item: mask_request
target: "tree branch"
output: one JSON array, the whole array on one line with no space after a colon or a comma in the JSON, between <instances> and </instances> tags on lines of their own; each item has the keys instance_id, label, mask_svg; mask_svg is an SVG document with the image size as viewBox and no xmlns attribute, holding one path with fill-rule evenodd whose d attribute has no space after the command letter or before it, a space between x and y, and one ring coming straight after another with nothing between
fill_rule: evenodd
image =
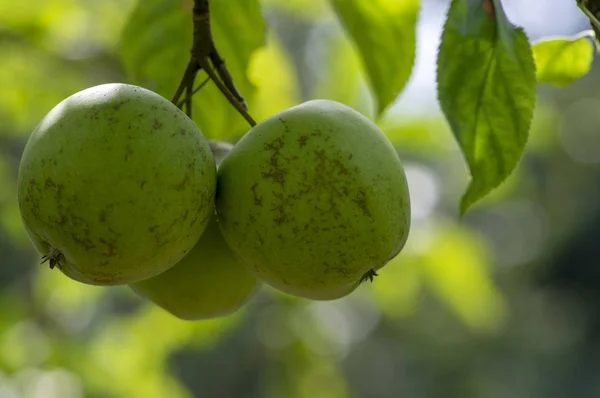
<instances>
[{"instance_id":1,"label":"tree branch","mask_svg":"<svg viewBox=\"0 0 600 398\"><path fill-rule=\"evenodd\" d=\"M596 37L596 43L600 43L600 0L576 0L578 6L581 10L588 18L593 29Z\"/></svg>"},{"instance_id":2,"label":"tree branch","mask_svg":"<svg viewBox=\"0 0 600 398\"><path fill-rule=\"evenodd\" d=\"M209 4L208 0L195 0L193 11L193 41L190 53L190 59L173 97L172 102L178 106L185 105L187 114L191 117L191 101L193 94L199 90L204 84L194 91L193 87L197 74L200 70L204 69L210 79L214 81L221 92L251 126L257 125L254 119L248 114L246 102L237 89L223 59L216 48L212 35L210 24ZM182 103L181 97L185 91L187 95Z\"/></svg>"}]
</instances>

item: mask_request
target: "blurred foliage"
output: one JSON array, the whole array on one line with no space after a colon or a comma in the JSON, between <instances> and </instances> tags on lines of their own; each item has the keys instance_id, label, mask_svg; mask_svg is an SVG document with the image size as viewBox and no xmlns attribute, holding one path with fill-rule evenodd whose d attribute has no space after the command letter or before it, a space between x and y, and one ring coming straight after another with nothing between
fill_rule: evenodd
<instances>
[{"instance_id":1,"label":"blurred foliage","mask_svg":"<svg viewBox=\"0 0 600 398\"><path fill-rule=\"evenodd\" d=\"M461 397L598 397L600 381L595 374L600 346L598 244L600 237L600 120L600 75L596 68L567 88L540 87L526 154L510 178L461 220L455 209L469 179L458 146L439 109L427 109L424 115L411 115L392 105L379 121L376 110L394 98L372 90L373 67L363 61L364 52L405 51L415 39L399 34L399 43L382 42L382 48L357 41L360 30L337 20L333 5L348 7L347 18L352 18L352 6L376 4L361 1L281 0L246 1L213 0L214 39L257 120L310 98L330 98L352 106L378 122L403 158L412 196L413 228L405 250L379 273L373 284L365 284L347 298L330 302L305 301L266 288L237 314L213 321L183 322L138 297L125 287L104 288L82 285L40 265L19 220L15 183L20 153L37 121L64 97L92 85L117 81L139 84L171 97L188 58L191 1L128 0L82 1L0 0L0 263L0 398L297 397ZM195 98L194 116L207 136L235 141L249 128L209 83ZM431 24L431 14L444 12L448 3L423 0L420 24ZM370 19L388 21L390 31L401 21L373 6ZM417 35L416 55L435 44L441 25L433 37ZM412 7L416 1L379 1L379 7ZM572 34L586 28L586 21L574 19ZM396 92L406 79L404 71L399 84L384 88ZM391 73L383 60L380 73ZM414 69L425 68L417 56ZM576 69L560 69L571 77Z\"/></svg>"}]
</instances>

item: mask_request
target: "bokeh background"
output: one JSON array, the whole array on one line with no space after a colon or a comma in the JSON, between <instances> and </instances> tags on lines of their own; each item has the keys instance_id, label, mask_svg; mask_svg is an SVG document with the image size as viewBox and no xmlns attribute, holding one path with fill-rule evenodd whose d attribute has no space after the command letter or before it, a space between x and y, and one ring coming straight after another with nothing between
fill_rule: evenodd
<instances>
[{"instance_id":1,"label":"bokeh background","mask_svg":"<svg viewBox=\"0 0 600 398\"><path fill-rule=\"evenodd\" d=\"M291 398L476 397L600 397L600 167L600 72L595 65L590 74L566 88L539 86L535 117L524 159L508 181L460 220L457 205L469 178L460 150L439 111L435 90L435 56L448 0L422 0L417 30L417 57L413 74L406 89L379 123L404 160L412 198L412 231L405 250L381 271L373 284L365 284L347 298L325 303L293 298L266 287L240 311L221 320L183 322L138 297L125 286L104 288L79 284L40 264L20 221L16 197L16 178L20 156L27 138L41 117L63 98L89 86L110 82L137 83L170 96L184 68L189 43L170 31L174 27L188 24L191 1L173 0L179 9L161 8L159 0L52 0L0 0L0 398L96 398L287 397ZM327 98L344 102L373 118L373 103L359 58L325 0L261 0L261 12L268 28L242 24L246 15L223 0L213 0L217 9L228 9L229 28L214 33L225 55L243 53L225 58L257 119L308 99ZM575 34L590 27L573 0L503 1L510 21L524 27L532 42L548 36ZM199 118L207 111L214 117L198 121L207 137L235 141L247 128L208 85L198 96ZM249 40L258 33L266 45L253 52L225 44L229 32Z\"/></svg>"}]
</instances>

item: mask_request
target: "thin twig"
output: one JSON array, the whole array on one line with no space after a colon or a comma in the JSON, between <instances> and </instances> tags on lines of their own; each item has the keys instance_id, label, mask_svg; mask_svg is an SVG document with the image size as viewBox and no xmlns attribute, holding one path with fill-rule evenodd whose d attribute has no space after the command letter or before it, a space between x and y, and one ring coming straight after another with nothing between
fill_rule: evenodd
<instances>
[{"instance_id":1,"label":"thin twig","mask_svg":"<svg viewBox=\"0 0 600 398\"><path fill-rule=\"evenodd\" d=\"M184 104L186 100L190 97L194 95L199 91L210 81L210 77L206 77L204 81L195 89L185 98L180 101L177 105L177 106L181 108Z\"/></svg>"},{"instance_id":2,"label":"thin twig","mask_svg":"<svg viewBox=\"0 0 600 398\"><path fill-rule=\"evenodd\" d=\"M205 70L208 75L215 83L219 89L225 96L229 101L238 111L246 120L251 126L255 126L256 123L246 110L242 103L238 101L232 93L228 89L211 67L206 58L200 60L201 67Z\"/></svg>"},{"instance_id":3,"label":"thin twig","mask_svg":"<svg viewBox=\"0 0 600 398\"><path fill-rule=\"evenodd\" d=\"M215 67L217 73L222 80L224 84L238 102L242 104L243 108L246 110L248 109L245 100L236 88L232 78L226 66L224 61L215 49L210 55L210 59Z\"/></svg>"}]
</instances>

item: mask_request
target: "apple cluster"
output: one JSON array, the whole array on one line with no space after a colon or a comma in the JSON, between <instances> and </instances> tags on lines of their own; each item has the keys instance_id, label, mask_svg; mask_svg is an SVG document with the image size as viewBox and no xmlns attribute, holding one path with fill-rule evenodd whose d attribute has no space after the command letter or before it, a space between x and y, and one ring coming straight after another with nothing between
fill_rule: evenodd
<instances>
[{"instance_id":1,"label":"apple cluster","mask_svg":"<svg viewBox=\"0 0 600 398\"><path fill-rule=\"evenodd\" d=\"M311 100L273 115L250 129L235 145L207 140L195 123L173 104L153 91L135 86L119 83L96 86L79 92L62 101L43 118L29 138L21 160L18 179L18 201L23 224L42 260L74 280L91 285L128 285L138 293L181 319L204 319L231 314L249 300L264 283L283 292L307 299L332 300L348 295L364 281L370 279L404 248L410 228L410 199L404 171L395 148L372 121L351 108L330 100Z\"/></svg>"}]
</instances>

